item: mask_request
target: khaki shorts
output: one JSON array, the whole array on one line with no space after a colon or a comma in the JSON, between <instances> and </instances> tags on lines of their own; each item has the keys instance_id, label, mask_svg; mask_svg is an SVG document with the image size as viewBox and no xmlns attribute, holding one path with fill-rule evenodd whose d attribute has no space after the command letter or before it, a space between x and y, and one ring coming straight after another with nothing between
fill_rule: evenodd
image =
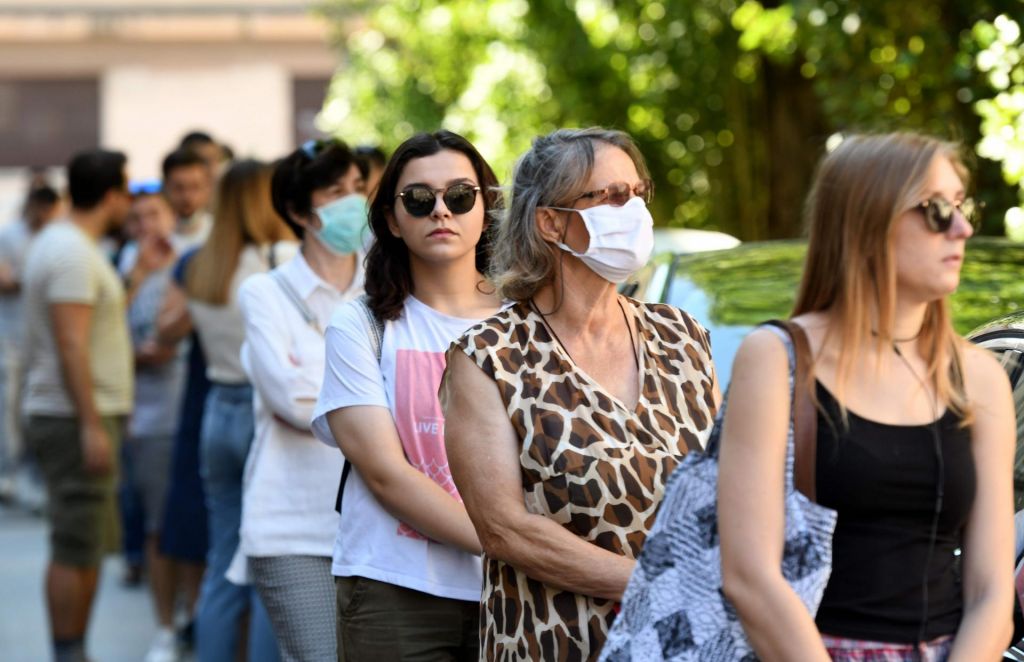
<instances>
[{"instance_id":1,"label":"khaki shorts","mask_svg":"<svg viewBox=\"0 0 1024 662\"><path fill-rule=\"evenodd\" d=\"M102 421L112 443L113 471L100 475L90 474L84 470L81 448L79 423L76 418L31 415L24 421L23 436L28 451L35 459L46 482L48 501L48 517L51 529L51 557L54 562L75 567L97 567L106 553L115 552L120 548L120 529L116 498L117 464L124 422L124 417L104 417Z\"/></svg>"}]
</instances>

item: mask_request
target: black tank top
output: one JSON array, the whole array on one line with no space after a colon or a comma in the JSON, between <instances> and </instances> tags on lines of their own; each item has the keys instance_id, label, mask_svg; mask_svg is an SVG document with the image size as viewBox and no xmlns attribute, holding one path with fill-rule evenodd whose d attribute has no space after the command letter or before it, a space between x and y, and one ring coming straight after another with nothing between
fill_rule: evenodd
<instances>
[{"instance_id":1,"label":"black tank top","mask_svg":"<svg viewBox=\"0 0 1024 662\"><path fill-rule=\"evenodd\" d=\"M936 499L938 468L932 425L902 426L873 422L848 411L849 428L844 429L836 399L819 381L816 395L828 417L819 412L816 475L818 503L839 512L834 536L832 572L816 619L819 631L833 636L896 643L916 643L922 622L923 585ZM944 464L944 495L935 544L928 567L927 639L955 633L961 619L963 602L958 557L966 522L974 499L976 483L969 428L959 428L960 417L948 410L937 422Z\"/></svg>"}]
</instances>

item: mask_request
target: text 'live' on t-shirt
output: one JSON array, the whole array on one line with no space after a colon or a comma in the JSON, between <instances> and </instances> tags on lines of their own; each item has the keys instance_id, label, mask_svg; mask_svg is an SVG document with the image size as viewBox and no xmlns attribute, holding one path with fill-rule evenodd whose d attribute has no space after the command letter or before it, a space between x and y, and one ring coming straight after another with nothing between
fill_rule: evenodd
<instances>
[{"instance_id":1,"label":"text 'live' on t-shirt","mask_svg":"<svg viewBox=\"0 0 1024 662\"><path fill-rule=\"evenodd\" d=\"M437 395L445 365L444 354L450 343L478 321L444 315L410 296L399 319L386 322L379 365L362 311L354 302L341 307L335 314L327 331L326 367L323 387L314 414L312 429L320 440L333 446L335 441L325 419L328 412L351 406L378 406L390 410L408 462L461 502L448 466L444 443L444 421ZM332 572L337 576L360 576L448 598L479 601L483 571L479 558L455 547L432 541L390 515L376 500L357 471L352 470L345 488L342 513L333 556Z\"/></svg>"}]
</instances>

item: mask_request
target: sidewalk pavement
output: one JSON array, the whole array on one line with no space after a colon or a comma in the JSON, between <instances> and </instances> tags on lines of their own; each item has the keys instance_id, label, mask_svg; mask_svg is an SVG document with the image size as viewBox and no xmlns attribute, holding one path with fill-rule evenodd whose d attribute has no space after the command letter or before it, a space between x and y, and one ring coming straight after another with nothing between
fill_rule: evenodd
<instances>
[{"instance_id":1,"label":"sidewalk pavement","mask_svg":"<svg viewBox=\"0 0 1024 662\"><path fill-rule=\"evenodd\" d=\"M44 519L15 508L0 506L0 659L4 662L44 662L52 656L43 592L43 576L48 554L47 531ZM110 557L104 565L87 641L87 652L93 662L141 662L155 634L154 616L146 585L128 588L120 583L123 567L120 558Z\"/></svg>"}]
</instances>

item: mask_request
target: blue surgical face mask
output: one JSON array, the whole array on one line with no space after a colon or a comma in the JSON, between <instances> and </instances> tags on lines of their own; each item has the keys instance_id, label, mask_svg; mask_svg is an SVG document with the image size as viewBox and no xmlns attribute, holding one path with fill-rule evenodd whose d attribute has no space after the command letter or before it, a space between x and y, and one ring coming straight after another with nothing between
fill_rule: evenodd
<instances>
[{"instance_id":1,"label":"blue surgical face mask","mask_svg":"<svg viewBox=\"0 0 1024 662\"><path fill-rule=\"evenodd\" d=\"M315 233L318 240L332 252L343 255L354 253L363 247L368 220L368 205L367 198L360 194L351 194L335 200L314 210L323 225Z\"/></svg>"}]
</instances>

